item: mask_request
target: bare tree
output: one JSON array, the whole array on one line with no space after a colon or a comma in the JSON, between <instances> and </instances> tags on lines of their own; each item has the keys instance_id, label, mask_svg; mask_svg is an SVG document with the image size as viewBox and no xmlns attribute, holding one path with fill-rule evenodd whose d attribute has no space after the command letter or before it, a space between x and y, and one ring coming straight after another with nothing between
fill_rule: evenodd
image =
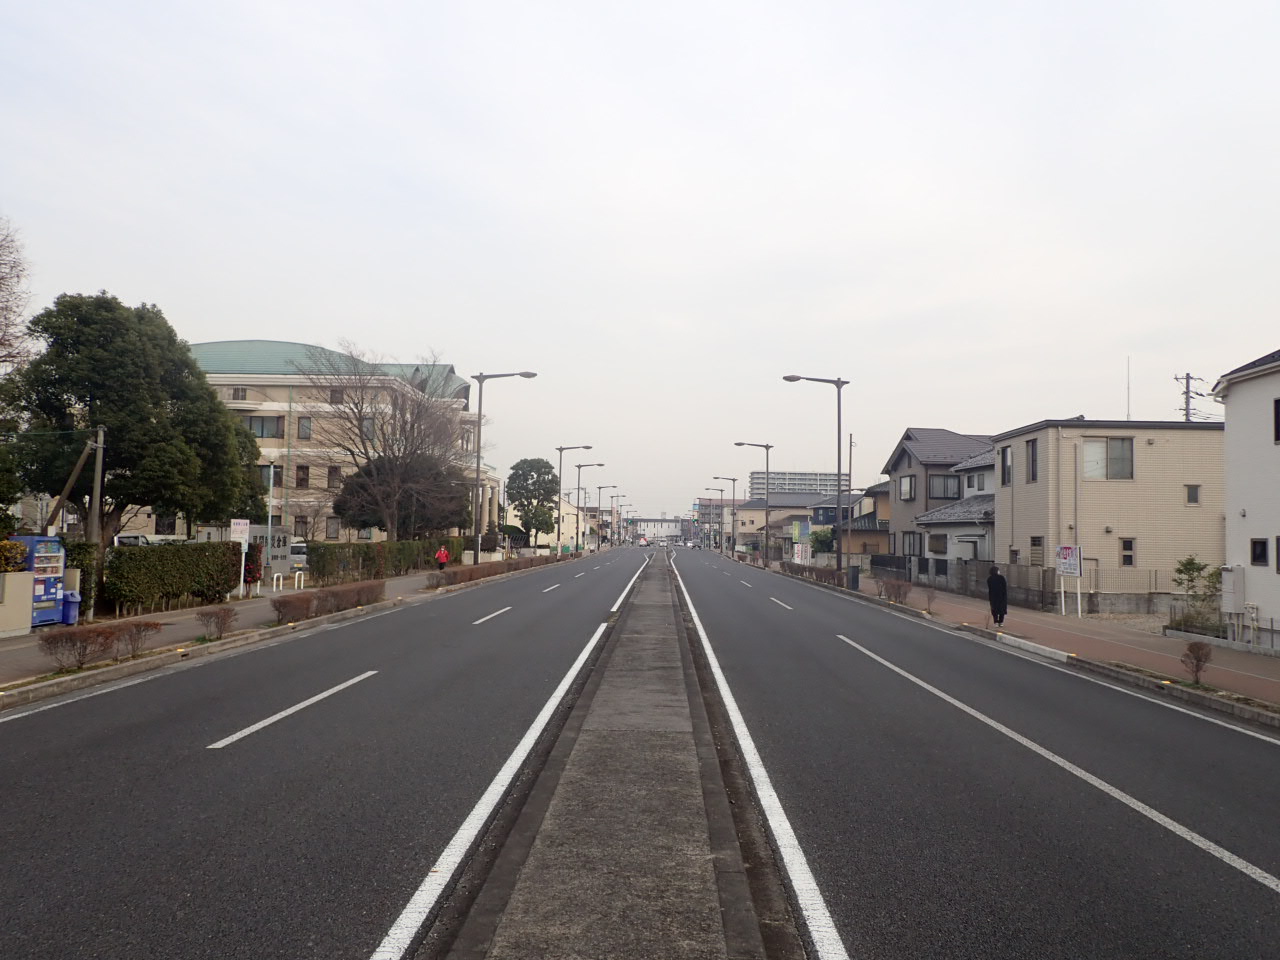
<instances>
[{"instance_id":1,"label":"bare tree","mask_svg":"<svg viewBox=\"0 0 1280 960\"><path fill-rule=\"evenodd\" d=\"M389 539L396 539L401 528L402 513L416 501L442 496L440 470L423 469L426 463L446 467L455 463L463 453L465 387L450 366L427 360L414 365L387 363L349 343L343 343L341 351L314 350L301 374L308 380L308 394L302 402L313 421L313 436L319 457L342 467L345 474L360 472L365 482L347 486L344 493L364 500L362 512L377 516Z\"/></svg>"},{"instance_id":2,"label":"bare tree","mask_svg":"<svg viewBox=\"0 0 1280 960\"><path fill-rule=\"evenodd\" d=\"M24 316L29 297L27 264L19 237L7 218L0 218L0 371L7 371L20 364L29 353Z\"/></svg>"}]
</instances>

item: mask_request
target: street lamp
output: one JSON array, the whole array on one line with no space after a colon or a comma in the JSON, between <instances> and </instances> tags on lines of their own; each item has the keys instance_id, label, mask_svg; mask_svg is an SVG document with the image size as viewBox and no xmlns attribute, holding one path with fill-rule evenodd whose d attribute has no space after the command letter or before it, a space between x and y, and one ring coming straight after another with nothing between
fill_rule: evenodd
<instances>
[{"instance_id":1,"label":"street lamp","mask_svg":"<svg viewBox=\"0 0 1280 960\"><path fill-rule=\"evenodd\" d=\"M575 532L574 551L576 554L579 550L579 541L582 509L583 489L581 485L581 470L584 468L597 467L601 467L605 465L604 463L592 463L590 464L579 464L575 465L577 470L577 477L575 489L577 493L577 512L575 516Z\"/></svg>"},{"instance_id":2,"label":"street lamp","mask_svg":"<svg viewBox=\"0 0 1280 960\"><path fill-rule=\"evenodd\" d=\"M704 489L711 491L717 491L720 495L719 502L718 521L720 548L720 552L723 553L724 542L723 531L723 499L724 488L712 487L709 486Z\"/></svg>"},{"instance_id":3,"label":"street lamp","mask_svg":"<svg viewBox=\"0 0 1280 960\"><path fill-rule=\"evenodd\" d=\"M730 549L730 556L736 559L736 533L737 529L736 510L736 483L738 478L730 477L714 476L713 479L730 481L732 485L731 502L731 526Z\"/></svg>"},{"instance_id":4,"label":"street lamp","mask_svg":"<svg viewBox=\"0 0 1280 960\"><path fill-rule=\"evenodd\" d=\"M765 451L766 482L765 487L765 551L764 562L765 568L769 569L770 558L769 553L770 540L769 529L769 518L770 506L769 502L770 482L769 454L774 445L767 444L744 442L735 442L735 446L750 446L760 448Z\"/></svg>"},{"instance_id":5,"label":"street lamp","mask_svg":"<svg viewBox=\"0 0 1280 960\"><path fill-rule=\"evenodd\" d=\"M482 455L483 393L485 380L512 377L533 378L538 375L530 370L512 373L472 375L471 379L476 380L479 386L478 390L476 432L475 518L475 542L474 563L479 564L482 528L481 510L482 500L481 488L482 476Z\"/></svg>"},{"instance_id":6,"label":"street lamp","mask_svg":"<svg viewBox=\"0 0 1280 960\"><path fill-rule=\"evenodd\" d=\"M263 580L273 575L271 551L272 545L272 516L274 491L276 471L276 458L270 458L269 467L266 504L267 508L267 527L263 569Z\"/></svg>"},{"instance_id":7,"label":"street lamp","mask_svg":"<svg viewBox=\"0 0 1280 960\"><path fill-rule=\"evenodd\" d=\"M574 446L563 446L555 448L558 452L559 456L557 472L557 484L563 484L563 457L565 451L570 450L582 449L587 450L592 449L592 445L578 445ZM560 557L561 545L561 512L562 495L557 498L556 523L556 543L557 557Z\"/></svg>"},{"instance_id":8,"label":"street lamp","mask_svg":"<svg viewBox=\"0 0 1280 960\"><path fill-rule=\"evenodd\" d=\"M788 382L808 381L828 384L835 387L836 395L836 481L837 485L836 502L835 542L836 562L836 582L846 585L842 574L842 503L841 482L843 471L842 461L843 443L842 418L842 388L850 382L839 378L832 379L787 375L782 378Z\"/></svg>"},{"instance_id":9,"label":"street lamp","mask_svg":"<svg viewBox=\"0 0 1280 960\"><path fill-rule=\"evenodd\" d=\"M603 518L603 506L602 489L616 489L617 485L597 485L597 506L598 510L597 527L597 554L601 548L601 525Z\"/></svg>"}]
</instances>

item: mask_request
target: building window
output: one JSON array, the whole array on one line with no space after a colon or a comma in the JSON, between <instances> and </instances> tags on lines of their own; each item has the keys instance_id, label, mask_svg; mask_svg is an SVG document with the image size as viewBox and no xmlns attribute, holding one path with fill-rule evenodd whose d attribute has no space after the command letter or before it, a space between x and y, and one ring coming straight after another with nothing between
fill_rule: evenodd
<instances>
[{"instance_id":1,"label":"building window","mask_svg":"<svg viewBox=\"0 0 1280 960\"><path fill-rule=\"evenodd\" d=\"M1273 430L1274 442L1280 443L1280 397L1273 400Z\"/></svg>"},{"instance_id":2,"label":"building window","mask_svg":"<svg viewBox=\"0 0 1280 960\"><path fill-rule=\"evenodd\" d=\"M325 533L326 539L335 540L339 538L340 532L340 521L338 517L326 517Z\"/></svg>"},{"instance_id":3,"label":"building window","mask_svg":"<svg viewBox=\"0 0 1280 960\"><path fill-rule=\"evenodd\" d=\"M1196 484L1185 485L1186 497L1186 504L1191 505L1200 505L1200 485Z\"/></svg>"},{"instance_id":4,"label":"building window","mask_svg":"<svg viewBox=\"0 0 1280 960\"><path fill-rule=\"evenodd\" d=\"M247 388L241 387L231 387L231 401L243 401L247 400Z\"/></svg>"},{"instance_id":5,"label":"building window","mask_svg":"<svg viewBox=\"0 0 1280 960\"><path fill-rule=\"evenodd\" d=\"M339 489L342 485L342 477L341 468L337 466L329 466L327 472L327 487L330 489Z\"/></svg>"},{"instance_id":6,"label":"building window","mask_svg":"<svg viewBox=\"0 0 1280 960\"><path fill-rule=\"evenodd\" d=\"M361 540L372 540L372 528L368 527L364 527L359 530L357 536Z\"/></svg>"},{"instance_id":7,"label":"building window","mask_svg":"<svg viewBox=\"0 0 1280 960\"><path fill-rule=\"evenodd\" d=\"M275 528L277 533L279 530L282 525L282 516L278 514L272 514L270 518L270 524Z\"/></svg>"},{"instance_id":8,"label":"building window","mask_svg":"<svg viewBox=\"0 0 1280 960\"><path fill-rule=\"evenodd\" d=\"M303 538L304 539L308 538L308 519L305 517L295 517L293 533L295 537Z\"/></svg>"},{"instance_id":9,"label":"building window","mask_svg":"<svg viewBox=\"0 0 1280 960\"><path fill-rule=\"evenodd\" d=\"M1011 547L1009 551L1009 565L1017 565L1019 560L1019 551L1016 549Z\"/></svg>"},{"instance_id":10,"label":"building window","mask_svg":"<svg viewBox=\"0 0 1280 960\"><path fill-rule=\"evenodd\" d=\"M936 475L928 475L928 496L933 499L959 499L961 495L960 484L960 478L955 475Z\"/></svg>"},{"instance_id":11,"label":"building window","mask_svg":"<svg viewBox=\"0 0 1280 960\"><path fill-rule=\"evenodd\" d=\"M1005 446L1000 448L1000 481L1002 486L1008 486L1012 484L1013 469L1012 450L1011 446Z\"/></svg>"},{"instance_id":12,"label":"building window","mask_svg":"<svg viewBox=\"0 0 1280 960\"><path fill-rule=\"evenodd\" d=\"M1259 566L1265 566L1269 564L1268 549L1269 544L1266 539L1252 539L1250 542L1250 561L1252 565Z\"/></svg>"},{"instance_id":13,"label":"building window","mask_svg":"<svg viewBox=\"0 0 1280 960\"><path fill-rule=\"evenodd\" d=\"M284 436L283 417L271 417L249 416L242 419L244 423L255 438L280 438Z\"/></svg>"},{"instance_id":14,"label":"building window","mask_svg":"<svg viewBox=\"0 0 1280 960\"><path fill-rule=\"evenodd\" d=\"M1030 484L1038 481L1038 442L1036 439L1026 440L1026 481Z\"/></svg>"},{"instance_id":15,"label":"building window","mask_svg":"<svg viewBox=\"0 0 1280 960\"><path fill-rule=\"evenodd\" d=\"M156 513L154 518L155 522L155 526L154 533L159 536L171 536L176 535L176 514L170 514Z\"/></svg>"},{"instance_id":16,"label":"building window","mask_svg":"<svg viewBox=\"0 0 1280 960\"><path fill-rule=\"evenodd\" d=\"M1131 480L1134 476L1133 451L1133 437L1121 438L1085 438L1084 443L1084 461L1083 476L1085 480Z\"/></svg>"},{"instance_id":17,"label":"building window","mask_svg":"<svg viewBox=\"0 0 1280 960\"><path fill-rule=\"evenodd\" d=\"M971 473L966 476L966 489L974 489L975 485L975 475Z\"/></svg>"},{"instance_id":18,"label":"building window","mask_svg":"<svg viewBox=\"0 0 1280 960\"><path fill-rule=\"evenodd\" d=\"M344 400L344 393L342 388L329 388L329 403L332 405L341 405Z\"/></svg>"},{"instance_id":19,"label":"building window","mask_svg":"<svg viewBox=\"0 0 1280 960\"><path fill-rule=\"evenodd\" d=\"M906 501L914 500L915 496L915 475L907 475L899 477L899 500Z\"/></svg>"},{"instance_id":20,"label":"building window","mask_svg":"<svg viewBox=\"0 0 1280 960\"><path fill-rule=\"evenodd\" d=\"M295 487L298 489L305 489L309 488L309 465L297 465L295 469Z\"/></svg>"},{"instance_id":21,"label":"building window","mask_svg":"<svg viewBox=\"0 0 1280 960\"><path fill-rule=\"evenodd\" d=\"M905 531L902 536L903 548L903 555L908 556L921 556L923 551L923 535L917 532Z\"/></svg>"},{"instance_id":22,"label":"building window","mask_svg":"<svg viewBox=\"0 0 1280 960\"><path fill-rule=\"evenodd\" d=\"M1033 566L1044 566L1044 546L1043 537L1039 536L1032 536L1030 539L1030 550L1029 563Z\"/></svg>"},{"instance_id":23,"label":"building window","mask_svg":"<svg viewBox=\"0 0 1280 960\"><path fill-rule=\"evenodd\" d=\"M985 491L985 473L979 473L977 476L977 491Z\"/></svg>"},{"instance_id":24,"label":"building window","mask_svg":"<svg viewBox=\"0 0 1280 960\"><path fill-rule=\"evenodd\" d=\"M374 421L372 417L361 417L360 424L361 435L364 440L374 440Z\"/></svg>"},{"instance_id":25,"label":"building window","mask_svg":"<svg viewBox=\"0 0 1280 960\"><path fill-rule=\"evenodd\" d=\"M1136 542L1134 538L1120 538L1120 565L1126 567L1132 567L1136 566Z\"/></svg>"},{"instance_id":26,"label":"building window","mask_svg":"<svg viewBox=\"0 0 1280 960\"><path fill-rule=\"evenodd\" d=\"M312 418L309 416L299 416L296 422L296 438L302 440L310 440L312 437Z\"/></svg>"},{"instance_id":27,"label":"building window","mask_svg":"<svg viewBox=\"0 0 1280 960\"><path fill-rule=\"evenodd\" d=\"M888 552L891 556L896 553L896 534L890 532L888 539Z\"/></svg>"},{"instance_id":28,"label":"building window","mask_svg":"<svg viewBox=\"0 0 1280 960\"><path fill-rule=\"evenodd\" d=\"M260 482L264 490L270 485L274 487L278 487L282 486L282 481L283 467L277 464L273 470L272 466L268 464L263 464L258 466Z\"/></svg>"},{"instance_id":29,"label":"building window","mask_svg":"<svg viewBox=\"0 0 1280 960\"><path fill-rule=\"evenodd\" d=\"M945 534L931 534L928 535L928 549L930 553L937 554L946 554L948 547L948 536Z\"/></svg>"}]
</instances>

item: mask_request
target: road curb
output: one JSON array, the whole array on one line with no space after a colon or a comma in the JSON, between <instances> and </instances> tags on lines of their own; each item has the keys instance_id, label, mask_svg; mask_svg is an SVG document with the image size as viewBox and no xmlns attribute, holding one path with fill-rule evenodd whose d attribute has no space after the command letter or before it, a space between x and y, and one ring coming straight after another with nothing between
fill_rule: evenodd
<instances>
[{"instance_id":1,"label":"road curb","mask_svg":"<svg viewBox=\"0 0 1280 960\"><path fill-rule=\"evenodd\" d=\"M888 609L931 622L939 626L972 634L1002 645L1019 649L1059 662L1081 671L1100 675L1123 684L1166 696L1204 709L1232 716L1240 720L1273 729L1280 729L1280 714L1237 702L1227 697L1189 689L1172 680L1158 679L1132 669L1085 658L1009 634L967 624L952 624L932 616L926 612L865 595L860 592L774 570L780 575L843 595L853 600Z\"/></svg>"},{"instance_id":2,"label":"road curb","mask_svg":"<svg viewBox=\"0 0 1280 960\"><path fill-rule=\"evenodd\" d=\"M543 564L522 570L510 571L465 583L431 588L422 588L417 592L372 604L289 624L252 631L218 641L200 642L193 640L184 644L158 649L141 658L0 691L0 712L166 667L183 661L196 659L288 635L304 633L314 628L383 613L400 606L428 601L443 595L498 582L550 567L555 564Z\"/></svg>"}]
</instances>

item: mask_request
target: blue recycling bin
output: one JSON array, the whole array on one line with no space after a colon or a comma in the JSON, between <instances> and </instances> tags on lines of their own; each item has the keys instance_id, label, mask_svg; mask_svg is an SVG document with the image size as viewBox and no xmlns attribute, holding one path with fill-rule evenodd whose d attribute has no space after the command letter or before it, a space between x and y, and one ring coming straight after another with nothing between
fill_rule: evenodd
<instances>
[{"instance_id":1,"label":"blue recycling bin","mask_svg":"<svg viewBox=\"0 0 1280 960\"><path fill-rule=\"evenodd\" d=\"M63 596L62 617L61 622L65 625L74 625L78 622L79 608L81 600L81 595L76 591L66 591Z\"/></svg>"}]
</instances>

